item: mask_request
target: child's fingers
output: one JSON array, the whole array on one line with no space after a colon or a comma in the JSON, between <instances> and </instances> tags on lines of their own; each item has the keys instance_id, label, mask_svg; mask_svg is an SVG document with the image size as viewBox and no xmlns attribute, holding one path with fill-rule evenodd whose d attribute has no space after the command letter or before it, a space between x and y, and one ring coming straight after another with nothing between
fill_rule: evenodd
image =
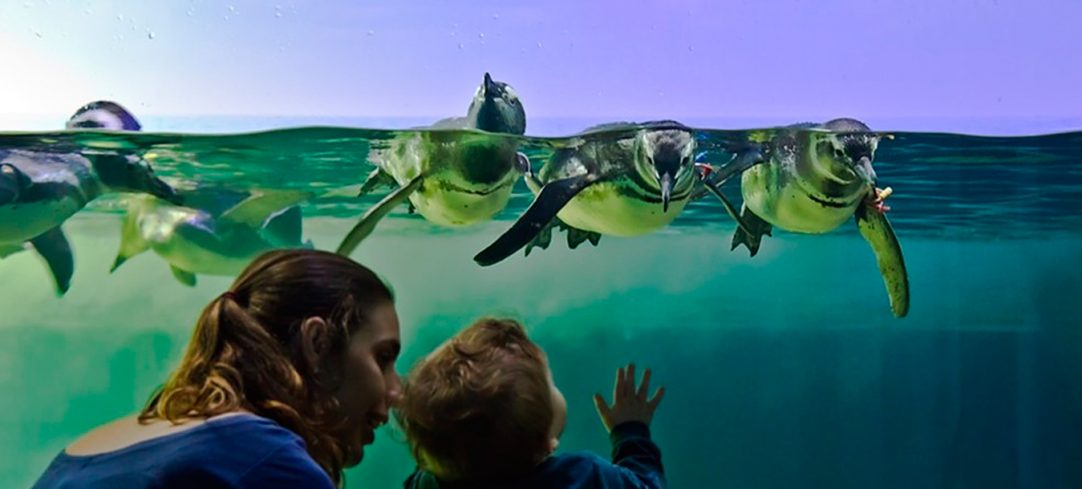
<instances>
[{"instance_id":1,"label":"child's fingers","mask_svg":"<svg viewBox=\"0 0 1082 489\"><path fill-rule=\"evenodd\" d=\"M651 412L655 410L660 403L664 396L665 392L665 387L661 386L655 392L653 396L647 403L648 408Z\"/></svg>"},{"instance_id":2,"label":"child's fingers","mask_svg":"<svg viewBox=\"0 0 1082 489\"><path fill-rule=\"evenodd\" d=\"M629 363L625 371L625 376L623 380L622 391L623 397L633 397L635 393L635 367L634 363Z\"/></svg>"},{"instance_id":3,"label":"child's fingers","mask_svg":"<svg viewBox=\"0 0 1082 489\"><path fill-rule=\"evenodd\" d=\"M648 368L644 370L643 376L642 383L639 387L636 393L636 397L641 400L645 400L649 389L649 385L651 377L651 370Z\"/></svg>"},{"instance_id":4,"label":"child's fingers","mask_svg":"<svg viewBox=\"0 0 1082 489\"><path fill-rule=\"evenodd\" d=\"M615 403L618 398L619 399L622 393L624 383L625 375L624 368L618 368L616 379L613 390L613 397Z\"/></svg>"},{"instance_id":5,"label":"child's fingers","mask_svg":"<svg viewBox=\"0 0 1082 489\"><path fill-rule=\"evenodd\" d=\"M601 394L595 393L593 398L595 406L600 417L604 420L609 419L610 414L610 410L607 403L604 399Z\"/></svg>"}]
</instances>

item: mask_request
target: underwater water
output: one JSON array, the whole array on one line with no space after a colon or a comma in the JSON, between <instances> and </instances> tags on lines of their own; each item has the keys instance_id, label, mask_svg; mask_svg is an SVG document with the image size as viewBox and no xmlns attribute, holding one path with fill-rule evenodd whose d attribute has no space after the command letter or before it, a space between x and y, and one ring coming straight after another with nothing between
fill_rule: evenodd
<instances>
[{"instance_id":1,"label":"underwater water","mask_svg":"<svg viewBox=\"0 0 1082 489\"><path fill-rule=\"evenodd\" d=\"M894 188L888 215L904 250L911 288L911 310L903 320L892 317L874 256L851 222L824 236L775 231L755 257L728 247L736 225L713 198L691 202L671 226L636 239L609 237L570 251L559 235L550 247L482 269L471 258L508 227L533 199L520 181L507 208L495 220L464 229L441 229L400 207L352 255L391 281L397 293L404 345L400 372L455 331L481 315L502 314L520 318L549 355L556 382L566 396L570 414L560 450L588 449L608 455L608 440L590 401L594 391L610 395L615 369L628 361L654 369L654 382L668 389L652 424L671 488L1009 487L1050 488L1082 487L1082 282L1082 132L1015 137L899 132L879 145L874 164L881 185ZM56 298L48 271L31 252L0 260L0 392L0 484L27 488L56 453L86 429L136 410L178 361L199 310L230 283L231 278L200 275L194 288L178 283L161 257L145 252L109 274L119 246L124 200L111 196L98 199L65 224L77 265L69 293ZM395 136L393 132L339 127L304 127L265 132L223 135L183 133L0 133L0 147L73 151L89 148L140 153L170 184L312 191L317 195L303 205L305 235L317 248L333 250L362 213L383 195L355 196L369 170L368 151ZM398 487L414 466L400 436L384 428L360 466L347 472L348 487ZM702 161L724 162L724 142L744 136L741 132L698 131ZM536 165L568 139L523 140ZM739 205L738 180L723 187Z\"/></svg>"}]
</instances>

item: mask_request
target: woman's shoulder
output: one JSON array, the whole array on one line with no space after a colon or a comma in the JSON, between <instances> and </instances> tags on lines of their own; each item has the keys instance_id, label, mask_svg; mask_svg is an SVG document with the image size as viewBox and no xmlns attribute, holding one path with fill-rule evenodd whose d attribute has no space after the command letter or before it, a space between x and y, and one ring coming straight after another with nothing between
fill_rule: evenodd
<instances>
[{"instance_id":1,"label":"woman's shoulder","mask_svg":"<svg viewBox=\"0 0 1082 489\"><path fill-rule=\"evenodd\" d=\"M132 450L140 450L163 445L182 445L212 442L216 439L231 441L238 435L245 440L241 445L251 447L254 440L269 443L299 441L299 437L271 420L253 414L240 412L221 415L209 419L187 420L177 424L166 420L154 420L144 423L135 416L123 418L97 428L85 434L66 448L65 454L75 457L94 457Z\"/></svg>"},{"instance_id":2,"label":"woman's shoulder","mask_svg":"<svg viewBox=\"0 0 1082 489\"><path fill-rule=\"evenodd\" d=\"M111 434L124 433L124 419L92 432L60 454L45 474L65 478L127 480L132 477L142 478L149 474L155 474L155 485L160 487L189 486L217 481L247 481L241 487L282 487L267 484L274 481L289 481L309 487L333 487L327 475L309 456L300 437L271 420L251 414L244 413L219 416L159 436L136 438L134 442L117 448L99 442ZM79 449L110 448L110 450L82 453ZM132 479L132 487L144 487ZM147 433L154 433L153 422L151 428Z\"/></svg>"}]
</instances>

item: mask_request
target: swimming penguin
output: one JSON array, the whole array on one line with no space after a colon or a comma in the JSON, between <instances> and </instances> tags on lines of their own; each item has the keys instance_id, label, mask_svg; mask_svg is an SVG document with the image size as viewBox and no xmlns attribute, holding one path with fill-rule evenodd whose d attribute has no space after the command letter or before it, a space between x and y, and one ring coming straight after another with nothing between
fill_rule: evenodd
<instances>
[{"instance_id":1,"label":"swimming penguin","mask_svg":"<svg viewBox=\"0 0 1082 489\"><path fill-rule=\"evenodd\" d=\"M110 274L127 260L151 248L168 262L175 278L185 285L195 286L197 274L232 276L239 274L256 256L271 249L286 248L312 248L312 242L302 242L302 217L299 203L310 198L311 193L296 191L265 191L252 194L224 212L216 212L208 206L199 208L177 206L148 195L135 196L130 199L123 225L120 248ZM186 196L186 201L197 200Z\"/></svg>"},{"instance_id":2,"label":"swimming penguin","mask_svg":"<svg viewBox=\"0 0 1082 489\"><path fill-rule=\"evenodd\" d=\"M822 124L801 124L782 128L764 143L764 160L742 172L741 189L744 200L741 216L746 226L737 230L732 239L731 249L744 245L753 257L757 252L763 235L770 235L772 226L794 232L818 234L832 231L850 218L854 218L864 239L871 245L886 286L893 315L904 318L909 308L908 280L901 248L891 226L884 213L883 199L890 195L890 189L881 190L876 187L877 178L872 164L880 137L862 122L842 117Z\"/></svg>"},{"instance_id":3,"label":"swimming penguin","mask_svg":"<svg viewBox=\"0 0 1082 489\"><path fill-rule=\"evenodd\" d=\"M474 130L523 136L526 124L525 111L515 91L506 83L494 81L487 72L469 107L467 116L441 120L425 129L437 129L411 133L393 141L389 150L375 152L373 159L377 166L362 186L361 196L383 184L399 187L369 210L348 234L338 248L337 253L348 255L373 231L378 222L396 206L408 199L414 209L433 224L450 227L463 227L490 219L507 205L515 181L529 169L529 161L524 154L517 152L517 139L457 130Z\"/></svg>"},{"instance_id":4,"label":"swimming penguin","mask_svg":"<svg viewBox=\"0 0 1082 489\"><path fill-rule=\"evenodd\" d=\"M625 237L642 235L666 226L683 210L699 180L695 159L696 142L690 129L676 121L657 121L640 124L615 123L592 127L579 134L582 144L557 150L536 176L531 173L525 176L528 186L536 197L530 207L504 234L473 258L479 265L488 266L503 260L524 246L546 248L551 240L552 225L568 230L568 247L575 248L585 240L597 245L602 234ZM719 195L735 219L735 210L723 195ZM718 172L732 173L728 166Z\"/></svg>"},{"instance_id":5,"label":"swimming penguin","mask_svg":"<svg viewBox=\"0 0 1082 489\"><path fill-rule=\"evenodd\" d=\"M103 194L121 192L142 192L177 202L177 197L172 188L154 175L150 166L135 156L111 153L105 154L54 153L16 149L0 149L0 258L31 246L46 262L54 278L57 294L62 295L68 290L74 266L71 248L60 226L89 202ZM114 102L98 101L80 108L68 121L67 127L138 131L141 127L131 114Z\"/></svg>"}]
</instances>

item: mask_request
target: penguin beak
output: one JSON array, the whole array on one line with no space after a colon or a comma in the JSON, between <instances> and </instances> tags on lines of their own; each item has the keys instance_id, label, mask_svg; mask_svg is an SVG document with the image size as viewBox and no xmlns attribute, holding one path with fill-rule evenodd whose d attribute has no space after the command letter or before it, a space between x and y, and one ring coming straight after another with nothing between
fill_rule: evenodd
<instances>
[{"instance_id":1,"label":"penguin beak","mask_svg":"<svg viewBox=\"0 0 1082 489\"><path fill-rule=\"evenodd\" d=\"M876 175L871 163L870 157L866 156L862 156L856 163L853 168L858 177L867 184L874 185L876 181Z\"/></svg>"},{"instance_id":2,"label":"penguin beak","mask_svg":"<svg viewBox=\"0 0 1082 489\"><path fill-rule=\"evenodd\" d=\"M667 172L661 175L660 183L661 189L661 195L663 207L663 212L667 212L671 198L672 178L670 174Z\"/></svg>"},{"instance_id":3,"label":"penguin beak","mask_svg":"<svg viewBox=\"0 0 1082 489\"><path fill-rule=\"evenodd\" d=\"M490 97L497 92L497 88L489 73L486 72L484 76L483 87L484 85L484 94L486 97Z\"/></svg>"}]
</instances>

